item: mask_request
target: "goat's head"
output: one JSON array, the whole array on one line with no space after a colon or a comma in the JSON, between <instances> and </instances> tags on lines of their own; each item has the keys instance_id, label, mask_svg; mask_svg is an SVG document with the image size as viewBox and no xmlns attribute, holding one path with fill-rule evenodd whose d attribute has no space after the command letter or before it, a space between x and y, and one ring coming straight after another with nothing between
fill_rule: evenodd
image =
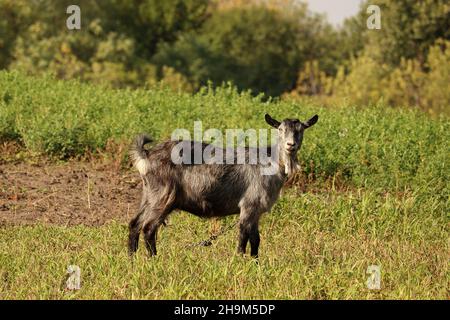
<instances>
[{"instance_id":1,"label":"goat's head","mask_svg":"<svg viewBox=\"0 0 450 320\"><path fill-rule=\"evenodd\" d=\"M278 151L281 157L281 161L285 164L285 170L286 174L291 174L297 167L296 155L302 144L304 131L316 123L318 119L318 115L315 115L305 122L302 122L297 119L285 119L281 122L274 119L266 113L265 118L267 123L278 130Z\"/></svg>"}]
</instances>

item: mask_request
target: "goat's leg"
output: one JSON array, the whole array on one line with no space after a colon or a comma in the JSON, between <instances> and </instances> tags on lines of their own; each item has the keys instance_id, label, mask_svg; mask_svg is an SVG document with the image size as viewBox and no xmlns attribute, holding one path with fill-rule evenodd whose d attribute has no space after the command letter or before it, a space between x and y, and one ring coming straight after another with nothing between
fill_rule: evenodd
<instances>
[{"instance_id":1,"label":"goat's leg","mask_svg":"<svg viewBox=\"0 0 450 320\"><path fill-rule=\"evenodd\" d=\"M149 220L144 226L144 231L143 229L144 235L145 245L151 257L156 255L156 235L158 231L158 228L161 223L161 221L159 215L158 216Z\"/></svg>"},{"instance_id":2,"label":"goat's leg","mask_svg":"<svg viewBox=\"0 0 450 320\"><path fill-rule=\"evenodd\" d=\"M147 249L150 256L152 256L156 255L156 234L158 230L158 228L160 224L159 214L154 214L145 222L143 230L144 236L145 246Z\"/></svg>"},{"instance_id":3,"label":"goat's leg","mask_svg":"<svg viewBox=\"0 0 450 320\"><path fill-rule=\"evenodd\" d=\"M248 241L250 240L251 248L251 255L253 256L257 255L259 243L259 235L258 228L259 214L251 209L241 208L240 220L239 227L240 233L238 251L240 253L245 254Z\"/></svg>"},{"instance_id":4,"label":"goat's leg","mask_svg":"<svg viewBox=\"0 0 450 320\"><path fill-rule=\"evenodd\" d=\"M150 256L153 256L157 254L156 245L156 238L158 227L165 222L165 220L170 213L174 209L175 193L175 189L171 186L166 186L164 189L152 190L147 193L152 193L152 197L148 197L146 204L141 220L143 223L143 229L145 244Z\"/></svg>"},{"instance_id":5,"label":"goat's leg","mask_svg":"<svg viewBox=\"0 0 450 320\"><path fill-rule=\"evenodd\" d=\"M141 217L144 211L144 209L142 206L139 212L138 212L134 218L130 221L129 225L129 229L128 250L130 256L131 256L137 251L138 247L140 232L142 228L142 226Z\"/></svg>"},{"instance_id":6,"label":"goat's leg","mask_svg":"<svg viewBox=\"0 0 450 320\"><path fill-rule=\"evenodd\" d=\"M160 208L149 208L145 214L146 220L145 218L145 223L143 229L145 244L150 256L153 256L157 254L156 245L156 239L158 227L165 222L165 220L172 210L172 207L168 207Z\"/></svg>"},{"instance_id":7,"label":"goat's leg","mask_svg":"<svg viewBox=\"0 0 450 320\"><path fill-rule=\"evenodd\" d=\"M150 220L144 227L144 231L143 229L146 247L151 257L157 254L156 245L156 238L157 230L159 226L159 224L157 220Z\"/></svg>"},{"instance_id":8,"label":"goat's leg","mask_svg":"<svg viewBox=\"0 0 450 320\"><path fill-rule=\"evenodd\" d=\"M260 241L260 237L258 227L258 223L256 222L257 223L253 223L250 229L249 236L250 243L251 247L251 256L255 258L258 258L258 253Z\"/></svg>"},{"instance_id":9,"label":"goat's leg","mask_svg":"<svg viewBox=\"0 0 450 320\"><path fill-rule=\"evenodd\" d=\"M242 254L245 254L248 241L250 236L249 231L245 223L241 222L240 222L239 226L239 230L240 234L239 235L239 239L238 252Z\"/></svg>"}]
</instances>

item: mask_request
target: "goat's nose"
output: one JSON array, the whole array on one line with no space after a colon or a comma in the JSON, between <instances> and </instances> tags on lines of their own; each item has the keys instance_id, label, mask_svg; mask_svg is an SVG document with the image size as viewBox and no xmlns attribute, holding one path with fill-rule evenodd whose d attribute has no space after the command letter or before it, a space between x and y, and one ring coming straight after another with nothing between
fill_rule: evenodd
<instances>
[{"instance_id":1,"label":"goat's nose","mask_svg":"<svg viewBox=\"0 0 450 320\"><path fill-rule=\"evenodd\" d=\"M289 145L290 147L295 145L295 143L293 142L288 142L286 143L288 147Z\"/></svg>"}]
</instances>

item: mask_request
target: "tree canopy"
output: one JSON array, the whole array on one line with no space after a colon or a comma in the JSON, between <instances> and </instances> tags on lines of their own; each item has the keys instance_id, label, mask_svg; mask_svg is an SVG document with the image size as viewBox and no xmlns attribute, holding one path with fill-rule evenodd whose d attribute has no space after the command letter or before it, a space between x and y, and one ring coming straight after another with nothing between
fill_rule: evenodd
<instances>
[{"instance_id":1,"label":"tree canopy","mask_svg":"<svg viewBox=\"0 0 450 320\"><path fill-rule=\"evenodd\" d=\"M368 2L363 3L358 15L347 19L339 29L329 24L324 16L312 13L304 3L292 0L243 1L239 0L113 0L109 1L81 0L77 2L81 9L82 30L68 30L65 25L68 15L65 10L72 2L67 0L0 0L0 69L18 69L30 74L53 73L61 79L78 78L87 81L104 83L116 87L135 87L149 85L161 81L178 90L195 91L207 84L215 86L231 81L239 90L251 90L253 94L263 93L268 96L312 96L333 98L340 97L357 101L375 102L382 98L393 104L415 105L423 108L446 109L449 102L445 93L436 94L437 83L445 83L448 79L449 62L446 55L450 33L450 6L445 0L379 0L382 26L380 30L369 30L366 25ZM439 102L427 97L431 92L440 97ZM436 89L425 89L423 83Z\"/></svg>"}]
</instances>

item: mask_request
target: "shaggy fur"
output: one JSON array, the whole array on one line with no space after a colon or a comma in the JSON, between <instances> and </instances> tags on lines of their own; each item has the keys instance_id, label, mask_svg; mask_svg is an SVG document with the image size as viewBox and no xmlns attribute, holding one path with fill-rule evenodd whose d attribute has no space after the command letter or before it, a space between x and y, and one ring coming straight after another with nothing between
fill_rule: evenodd
<instances>
[{"instance_id":1,"label":"shaggy fur","mask_svg":"<svg viewBox=\"0 0 450 320\"><path fill-rule=\"evenodd\" d=\"M239 228L240 232L238 251L245 254L248 241L251 246L251 255L257 258L260 240L258 226L261 214L269 211L279 197L280 191L286 179L298 169L297 153L302 143L304 130L317 122L318 115L303 123L296 119L286 119L280 122L266 115L266 122L278 130L278 144L266 148L268 156L279 155L279 162L276 157L271 157L278 170L272 175L262 175L262 164L212 164L203 162L198 164L175 164L171 159L172 148L181 143L185 150L190 150L192 158L195 150L208 148L209 144L192 141L165 141L149 151L143 148L145 144L152 141L146 135L139 135L135 140L131 153L134 164L141 176L143 183L143 195L139 211L129 224L129 250L130 256L137 251L140 232L144 233L145 243L151 256L156 254L156 234L158 228L172 211L176 209L183 210L203 218L240 214ZM236 150L234 156L241 152L245 153L247 160L252 148L241 148ZM224 157L228 154L223 150Z\"/></svg>"}]
</instances>

